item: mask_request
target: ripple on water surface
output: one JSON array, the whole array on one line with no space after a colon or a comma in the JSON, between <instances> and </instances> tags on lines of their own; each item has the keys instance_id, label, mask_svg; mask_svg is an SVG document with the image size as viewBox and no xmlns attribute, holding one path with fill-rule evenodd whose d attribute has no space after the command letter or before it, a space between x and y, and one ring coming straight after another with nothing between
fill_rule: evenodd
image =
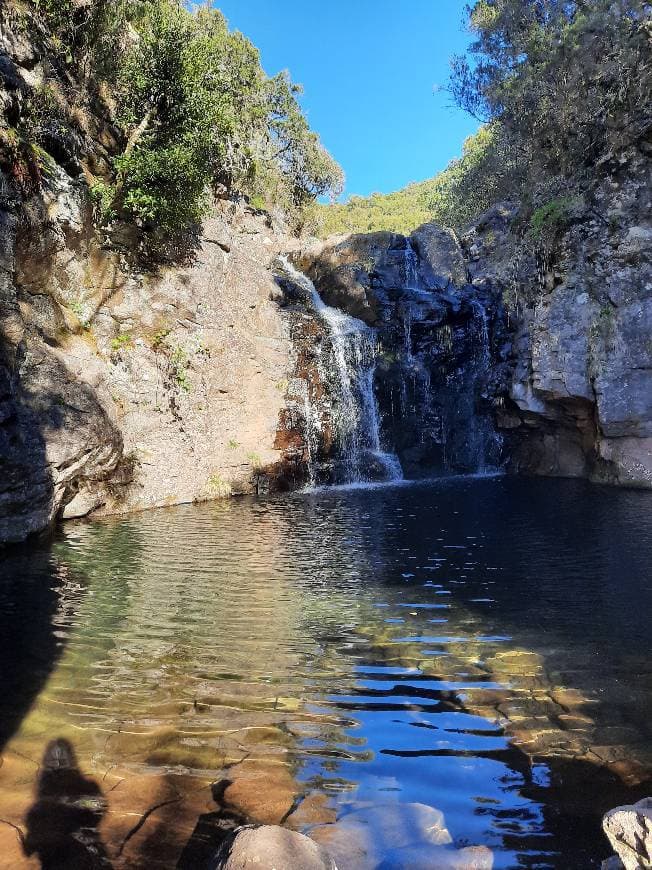
<instances>
[{"instance_id":1,"label":"ripple on water surface","mask_svg":"<svg viewBox=\"0 0 652 870\"><path fill-rule=\"evenodd\" d=\"M652 541L649 494L596 488L569 481L515 481L497 478L364 490L300 493L287 497L182 507L96 522L67 524L52 547L12 552L3 562L0 592L0 713L3 766L0 770L0 818L26 831L37 852L43 820L41 760L51 740L65 740L76 750L82 793L94 795L98 841L114 867L174 867L183 848L221 799L262 821L285 822L331 847L342 867L445 867L450 860L486 860L490 848L494 867L589 868L607 852L598 832L601 811L650 791L650 694L652 667L647 659ZM0 823L0 867L39 866L22 853L15 828ZM210 783L226 779L230 784L211 793Z\"/></svg>"}]
</instances>

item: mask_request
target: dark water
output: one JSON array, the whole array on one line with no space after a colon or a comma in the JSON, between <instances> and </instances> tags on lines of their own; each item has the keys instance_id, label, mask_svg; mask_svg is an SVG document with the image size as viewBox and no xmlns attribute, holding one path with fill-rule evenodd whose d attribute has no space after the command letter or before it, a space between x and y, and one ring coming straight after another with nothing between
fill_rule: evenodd
<instances>
[{"instance_id":1,"label":"dark water","mask_svg":"<svg viewBox=\"0 0 652 870\"><path fill-rule=\"evenodd\" d=\"M67 524L52 547L17 551L4 558L0 591L0 739L4 747L0 781L0 817L25 831L28 808L34 804L40 758L53 738L67 739L77 752L80 770L106 796L100 833L113 867L173 867L198 814L212 806L179 800L164 826L157 809L123 845L132 823L159 799L152 782L186 795L225 774L243 780L242 805L255 805L266 794L289 795L287 822L328 844L352 868L444 867L456 850L481 844L492 850L495 868L590 868L609 853L599 827L603 810L651 792L652 665L648 653L652 607L652 495L564 480L454 479L426 485L306 493L262 501L242 500L170 509L99 522ZM150 828L157 820L170 842L162 856ZM14 829L0 824L0 834L17 838ZM22 866L13 856L0 866ZM258 815L272 821L274 810Z\"/></svg>"}]
</instances>

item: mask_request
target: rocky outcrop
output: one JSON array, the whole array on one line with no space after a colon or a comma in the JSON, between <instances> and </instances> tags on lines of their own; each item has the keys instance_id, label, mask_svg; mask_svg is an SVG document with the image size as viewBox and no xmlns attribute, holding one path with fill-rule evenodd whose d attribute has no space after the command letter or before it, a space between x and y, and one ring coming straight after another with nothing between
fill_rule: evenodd
<instances>
[{"instance_id":1,"label":"rocky outcrop","mask_svg":"<svg viewBox=\"0 0 652 870\"><path fill-rule=\"evenodd\" d=\"M41 333L24 315L15 282L18 220L11 210L0 211L0 444L0 541L18 541L48 525L80 486L98 488L116 469L122 454L122 436L91 386L77 379L65 355L52 345L51 336L46 332ZM41 310L49 304L45 298Z\"/></svg>"},{"instance_id":2,"label":"rocky outcrop","mask_svg":"<svg viewBox=\"0 0 652 870\"><path fill-rule=\"evenodd\" d=\"M0 543L18 541L49 526L55 516L78 517L93 511L112 513L206 499L288 485L303 478L306 445L279 440L288 404L288 386L297 361L292 340L293 318L270 267L286 240L271 218L238 199L218 199L181 265L141 266L137 254L138 232L116 225L109 234L97 231L88 183L104 171L117 144L106 106L95 114L80 112L61 133L60 147L51 147L45 172L6 147L5 128L0 125ZM6 123L17 124L31 96L48 78L47 59L12 18L16 10L0 9L0 98Z\"/></svg>"},{"instance_id":3,"label":"rocky outcrop","mask_svg":"<svg viewBox=\"0 0 652 870\"><path fill-rule=\"evenodd\" d=\"M294 360L288 318L279 305L281 293L269 267L282 242L261 217L241 202L217 202L213 216L206 221L192 264L146 273L133 270L124 252L106 247L94 232L84 184L73 181L58 167L56 178L32 205L36 225L4 211L2 416L3 472L0 478L0 540L17 540L46 527L55 515L80 516L92 510L119 512L254 491L282 476L283 450L274 446Z\"/></svg>"},{"instance_id":4,"label":"rocky outcrop","mask_svg":"<svg viewBox=\"0 0 652 870\"><path fill-rule=\"evenodd\" d=\"M507 404L498 421L511 442L510 465L515 472L590 477L597 481L652 487L652 290L652 225L649 212L652 193L649 160L644 150L633 149L614 166L604 168L601 180L582 202L570 204L565 227L537 262L512 227L515 209L508 206L495 206L462 240L474 284L490 279L499 285L511 309L514 326L514 368Z\"/></svg>"},{"instance_id":5,"label":"rocky outcrop","mask_svg":"<svg viewBox=\"0 0 652 870\"><path fill-rule=\"evenodd\" d=\"M337 870L336 864L325 849L304 835L273 825L241 828L223 842L210 870L246 870L251 867L260 870Z\"/></svg>"},{"instance_id":6,"label":"rocky outcrop","mask_svg":"<svg viewBox=\"0 0 652 870\"><path fill-rule=\"evenodd\" d=\"M652 224L649 213L652 196L648 143L643 142L597 170L597 181L582 199L560 199L549 225L526 224L515 205L504 203L492 207L458 240L453 233L429 223L417 229L409 239L392 233L371 233L305 243L293 259L314 281L323 299L376 328L380 347L374 385L382 406L386 445L397 452L408 477L432 470L468 471L503 463L512 473L588 477L599 482L652 487Z\"/></svg>"},{"instance_id":7,"label":"rocky outcrop","mask_svg":"<svg viewBox=\"0 0 652 870\"><path fill-rule=\"evenodd\" d=\"M501 444L493 422L495 410L506 391L505 363L511 348L500 288L487 281L470 284L462 248L452 232L427 224L408 237L390 233L356 235L306 243L293 253L293 261L313 280L322 299L373 326L376 354L373 372L374 396L379 408L380 448L398 456L405 477L420 477L443 472L471 472L496 468L501 464Z\"/></svg>"}]
</instances>

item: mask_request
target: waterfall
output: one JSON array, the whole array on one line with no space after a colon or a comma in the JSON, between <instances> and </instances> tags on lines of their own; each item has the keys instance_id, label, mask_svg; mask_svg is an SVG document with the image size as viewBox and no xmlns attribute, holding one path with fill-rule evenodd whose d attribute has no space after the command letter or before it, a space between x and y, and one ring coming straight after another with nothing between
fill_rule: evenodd
<instances>
[{"instance_id":1,"label":"waterfall","mask_svg":"<svg viewBox=\"0 0 652 870\"><path fill-rule=\"evenodd\" d=\"M321 356L320 364L323 380L331 387L332 401L332 426L337 453L332 476L337 483L357 483L373 481L402 479L401 467L397 456L382 449L380 415L374 391L377 349L376 332L362 321L324 303L312 281L292 266L286 258L280 257L280 262L288 277L308 295L315 311L326 326L329 341L328 352ZM315 415L306 393L306 430L310 479L313 483L317 476L315 465Z\"/></svg>"},{"instance_id":2,"label":"waterfall","mask_svg":"<svg viewBox=\"0 0 652 870\"><path fill-rule=\"evenodd\" d=\"M406 246L404 251L405 290L418 289L417 280L417 255L408 236L406 239Z\"/></svg>"},{"instance_id":3,"label":"waterfall","mask_svg":"<svg viewBox=\"0 0 652 870\"><path fill-rule=\"evenodd\" d=\"M494 473L498 467L502 444L502 437L490 423L488 419L475 413L473 419L473 425L471 433L471 443L475 453L475 461L476 471L480 473ZM489 329L489 319L486 307L479 301L475 299L470 303L474 313L474 320L476 324L476 338L480 346L478 356L474 368L474 392L479 395L481 386L491 366L491 353Z\"/></svg>"}]
</instances>

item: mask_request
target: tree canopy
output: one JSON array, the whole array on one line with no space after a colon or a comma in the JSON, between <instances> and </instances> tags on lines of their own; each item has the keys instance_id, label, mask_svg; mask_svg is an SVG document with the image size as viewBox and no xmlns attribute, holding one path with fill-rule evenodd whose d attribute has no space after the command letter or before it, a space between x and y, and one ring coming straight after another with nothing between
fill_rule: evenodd
<instances>
[{"instance_id":1,"label":"tree canopy","mask_svg":"<svg viewBox=\"0 0 652 870\"><path fill-rule=\"evenodd\" d=\"M50 49L85 91L103 84L112 92L113 119L121 134L122 145L113 156L113 171L92 185L100 217L105 223L118 218L131 221L162 238L186 231L205 214L212 190L223 189L248 195L259 207L280 207L295 225L301 221L301 212L316 196L335 196L342 190L343 173L306 122L297 98L300 90L285 72L270 79L261 69L258 51L242 34L230 31L222 13L207 6L196 8L176 0L33 0L34 16L48 29Z\"/></svg>"}]
</instances>

